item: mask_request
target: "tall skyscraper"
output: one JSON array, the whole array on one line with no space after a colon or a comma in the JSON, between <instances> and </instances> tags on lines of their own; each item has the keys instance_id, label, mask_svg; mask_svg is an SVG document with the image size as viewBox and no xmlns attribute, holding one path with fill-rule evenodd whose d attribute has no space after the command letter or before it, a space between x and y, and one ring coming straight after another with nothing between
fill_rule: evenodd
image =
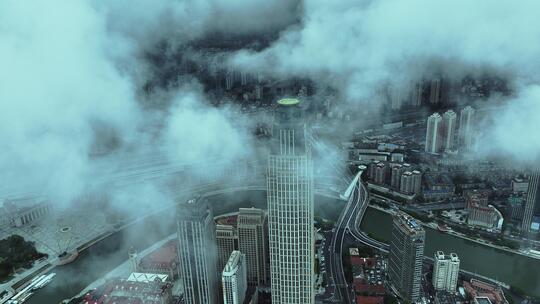
<instances>
[{"instance_id":1,"label":"tall skyscraper","mask_svg":"<svg viewBox=\"0 0 540 304\"><path fill-rule=\"evenodd\" d=\"M412 172L408 171L407 171L402 174L400 182L400 192L404 193L409 194L413 193L413 189L414 185L413 176Z\"/></svg>"},{"instance_id":2,"label":"tall skyscraper","mask_svg":"<svg viewBox=\"0 0 540 304\"><path fill-rule=\"evenodd\" d=\"M222 272L223 302L225 304L243 304L246 295L247 287L246 270L245 255L239 251L233 251L230 256Z\"/></svg>"},{"instance_id":3,"label":"tall skyscraper","mask_svg":"<svg viewBox=\"0 0 540 304\"><path fill-rule=\"evenodd\" d=\"M385 163L381 162L379 163L378 163L375 169L375 182L381 184L385 183L386 177L387 168Z\"/></svg>"},{"instance_id":4,"label":"tall skyscraper","mask_svg":"<svg viewBox=\"0 0 540 304\"><path fill-rule=\"evenodd\" d=\"M460 261L458 257L455 253L451 253L449 256L444 254L442 251L437 251L434 255L434 267L432 281L433 286L435 290L444 290L450 292L455 292L456 290L459 272Z\"/></svg>"},{"instance_id":5,"label":"tall skyscraper","mask_svg":"<svg viewBox=\"0 0 540 304\"><path fill-rule=\"evenodd\" d=\"M422 271L422 264L424 253L425 231L415 219L403 212L400 212L393 216L393 223L388 266L388 272L391 282L403 298L411 302L418 300L420 296L421 279Z\"/></svg>"},{"instance_id":6,"label":"tall skyscraper","mask_svg":"<svg viewBox=\"0 0 540 304\"><path fill-rule=\"evenodd\" d=\"M268 263L267 248L267 219L263 210L254 208L240 208L238 218L237 224L239 243L239 250L246 255L247 280L249 285L266 285L268 277L267 268Z\"/></svg>"},{"instance_id":7,"label":"tall skyscraper","mask_svg":"<svg viewBox=\"0 0 540 304\"><path fill-rule=\"evenodd\" d=\"M436 78L431 80L430 91L430 103L433 104L439 104L441 100L441 87L442 81L440 78Z\"/></svg>"},{"instance_id":8,"label":"tall skyscraper","mask_svg":"<svg viewBox=\"0 0 540 304\"><path fill-rule=\"evenodd\" d=\"M468 106L461 110L460 114L459 137L459 144L463 150L470 150L473 145L474 134L475 114L475 109L470 106Z\"/></svg>"},{"instance_id":9,"label":"tall skyscraper","mask_svg":"<svg viewBox=\"0 0 540 304\"><path fill-rule=\"evenodd\" d=\"M457 116L455 112L451 110L447 110L443 115L443 125L444 135L443 139L444 141L444 149L451 151L455 149L455 141L457 125Z\"/></svg>"},{"instance_id":10,"label":"tall skyscraper","mask_svg":"<svg viewBox=\"0 0 540 304\"><path fill-rule=\"evenodd\" d=\"M435 113L428 117L427 123L426 140L425 148L425 152L430 153L439 153L442 141L441 140L442 118L439 113Z\"/></svg>"},{"instance_id":11,"label":"tall skyscraper","mask_svg":"<svg viewBox=\"0 0 540 304\"><path fill-rule=\"evenodd\" d=\"M404 171L403 170L403 166L400 164L394 164L392 165L391 174L391 187L395 189L399 189L400 187L400 183L401 177Z\"/></svg>"},{"instance_id":12,"label":"tall skyscraper","mask_svg":"<svg viewBox=\"0 0 540 304\"><path fill-rule=\"evenodd\" d=\"M538 223L533 223L533 217L537 217L540 216L540 195L539 191L540 175L540 170L536 169L529 177L529 183L528 187L524 212L522 224L522 231L526 233L532 230L536 231L540 230Z\"/></svg>"},{"instance_id":13,"label":"tall skyscraper","mask_svg":"<svg viewBox=\"0 0 540 304\"><path fill-rule=\"evenodd\" d=\"M313 221L314 217L313 192L313 170L309 147L306 142L306 128L303 118L303 112L302 103L297 99L283 99L278 102L273 130L274 138L278 141L273 145L273 150L268 159L267 183L268 187L267 195L269 230L270 264L272 303L279 304L307 304L314 303L314 232Z\"/></svg>"},{"instance_id":14,"label":"tall skyscraper","mask_svg":"<svg viewBox=\"0 0 540 304\"><path fill-rule=\"evenodd\" d=\"M424 95L423 81L419 81L414 85L412 94L411 103L412 105L417 107L422 105L423 93Z\"/></svg>"},{"instance_id":15,"label":"tall skyscraper","mask_svg":"<svg viewBox=\"0 0 540 304\"><path fill-rule=\"evenodd\" d=\"M388 89L388 96L390 100L391 108L393 110L397 110L401 109L404 100L403 91L401 88L397 87L390 86Z\"/></svg>"},{"instance_id":16,"label":"tall skyscraper","mask_svg":"<svg viewBox=\"0 0 540 304\"><path fill-rule=\"evenodd\" d=\"M219 225L219 223L216 227L216 234L217 254L218 252L217 261L217 269L222 270L229 258L232 252L238 248L238 238L235 226L229 225Z\"/></svg>"},{"instance_id":17,"label":"tall skyscraper","mask_svg":"<svg viewBox=\"0 0 540 304\"><path fill-rule=\"evenodd\" d=\"M413 170L412 172L413 178L413 193L417 194L417 195L421 193L422 187L421 189L422 181L422 174L421 172L417 170Z\"/></svg>"},{"instance_id":18,"label":"tall skyscraper","mask_svg":"<svg viewBox=\"0 0 540 304\"><path fill-rule=\"evenodd\" d=\"M198 199L191 199L186 202L179 204L177 211L177 231L179 242L179 248L178 253L179 257L180 275L184 288L184 294L185 302L189 304L215 304L217 300L218 280L218 272L215 253L216 251L215 228L212 211L208 203L205 199L200 198Z\"/></svg>"}]
</instances>

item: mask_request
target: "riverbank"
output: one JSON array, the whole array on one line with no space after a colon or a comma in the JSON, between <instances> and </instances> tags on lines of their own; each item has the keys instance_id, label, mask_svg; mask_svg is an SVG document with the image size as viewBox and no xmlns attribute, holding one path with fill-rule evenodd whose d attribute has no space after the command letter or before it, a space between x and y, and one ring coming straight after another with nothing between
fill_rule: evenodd
<instances>
[{"instance_id":1,"label":"riverbank","mask_svg":"<svg viewBox=\"0 0 540 304\"><path fill-rule=\"evenodd\" d=\"M502 250L483 244L445 233L431 227L426 227L426 237L424 255L431 258L438 251L442 251L446 253L455 253L459 256L461 263L460 269L464 270L478 277L482 276L498 282L504 282L506 286L522 289L526 294L537 297L540 297L540 260ZM391 239L392 223L391 210L382 210L379 208L368 208L361 224L361 230L373 237L386 243Z\"/></svg>"},{"instance_id":2,"label":"riverbank","mask_svg":"<svg viewBox=\"0 0 540 304\"><path fill-rule=\"evenodd\" d=\"M467 240L473 242L499 250L505 251L510 253L515 254L521 255L525 257L532 258L540 260L540 254L536 254L525 251L517 250L507 247L495 244L489 241L483 239L473 238L462 233L458 232L454 230L450 230L446 232L441 232L447 234ZM369 207L391 215L395 214L395 211L392 209L387 209L375 204L369 204ZM437 223L433 222L426 223L420 220L420 222L423 226L434 230L439 231Z\"/></svg>"},{"instance_id":3,"label":"riverbank","mask_svg":"<svg viewBox=\"0 0 540 304\"><path fill-rule=\"evenodd\" d=\"M108 280L113 278L122 277L128 277L132 271L129 259L127 260L106 274L102 277L96 280L84 288L75 296L67 300L68 301L74 298L80 297L84 295L90 291L104 284ZM139 252L138 251L139 258L142 258L163 245L167 242L175 238L177 234L171 234L165 238L155 243L150 246ZM127 257L127 252L125 256Z\"/></svg>"}]
</instances>

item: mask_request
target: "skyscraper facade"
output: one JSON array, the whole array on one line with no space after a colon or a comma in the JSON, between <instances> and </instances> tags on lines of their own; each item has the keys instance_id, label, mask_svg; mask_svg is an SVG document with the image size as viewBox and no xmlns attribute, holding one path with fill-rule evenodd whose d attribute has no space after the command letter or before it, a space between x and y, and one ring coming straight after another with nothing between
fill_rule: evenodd
<instances>
[{"instance_id":1,"label":"skyscraper facade","mask_svg":"<svg viewBox=\"0 0 540 304\"><path fill-rule=\"evenodd\" d=\"M400 182L400 192L408 194L411 194L413 191L414 182L413 180L413 176L412 172L408 171L407 171L402 174Z\"/></svg>"},{"instance_id":2,"label":"skyscraper facade","mask_svg":"<svg viewBox=\"0 0 540 304\"><path fill-rule=\"evenodd\" d=\"M425 231L417 221L405 213L400 212L393 216L393 224L388 265L388 273L392 284L403 298L411 302L418 300L420 296L421 279L422 271L422 264L424 253Z\"/></svg>"},{"instance_id":3,"label":"skyscraper facade","mask_svg":"<svg viewBox=\"0 0 540 304\"><path fill-rule=\"evenodd\" d=\"M386 175L387 169L386 164L382 162L378 163L375 169L375 182L381 184L383 184L384 183L386 179Z\"/></svg>"},{"instance_id":4,"label":"skyscraper facade","mask_svg":"<svg viewBox=\"0 0 540 304\"><path fill-rule=\"evenodd\" d=\"M451 110L449 110L444 113L443 118L443 133L444 149L450 151L455 150L455 141L457 126L457 116L455 112Z\"/></svg>"},{"instance_id":5,"label":"skyscraper facade","mask_svg":"<svg viewBox=\"0 0 540 304\"><path fill-rule=\"evenodd\" d=\"M413 193L418 195L419 194L421 193L422 185L422 174L421 172L417 170L413 170L412 172L413 178Z\"/></svg>"},{"instance_id":6,"label":"skyscraper facade","mask_svg":"<svg viewBox=\"0 0 540 304\"><path fill-rule=\"evenodd\" d=\"M247 287L245 255L238 251L233 251L230 256L222 272L221 279L222 277L223 297L223 304L243 304L246 295Z\"/></svg>"},{"instance_id":7,"label":"skyscraper facade","mask_svg":"<svg viewBox=\"0 0 540 304\"><path fill-rule=\"evenodd\" d=\"M179 257L180 273L184 288L184 294L185 302L189 304L215 304L217 300L218 280L218 272L215 254L216 250L215 227L212 211L208 203L205 199L199 198L197 199L191 199L184 203L179 204L177 212L177 231L179 242L179 248L178 253Z\"/></svg>"},{"instance_id":8,"label":"skyscraper facade","mask_svg":"<svg viewBox=\"0 0 540 304\"><path fill-rule=\"evenodd\" d=\"M522 223L522 232L536 231L540 230L540 228L537 221L533 222L533 218L540 216L540 195L539 191L540 175L540 170L536 169L530 176L529 179L529 183L527 191L526 200L523 218Z\"/></svg>"},{"instance_id":9,"label":"skyscraper facade","mask_svg":"<svg viewBox=\"0 0 540 304\"><path fill-rule=\"evenodd\" d=\"M436 78L431 80L430 91L430 103L432 104L436 104L440 103L441 99L441 86L442 82L440 78Z\"/></svg>"},{"instance_id":10,"label":"skyscraper facade","mask_svg":"<svg viewBox=\"0 0 540 304\"><path fill-rule=\"evenodd\" d=\"M401 176L403 173L403 166L400 164L394 164L392 165L391 174L391 187L397 189L399 189L400 185Z\"/></svg>"},{"instance_id":11,"label":"skyscraper facade","mask_svg":"<svg viewBox=\"0 0 540 304\"><path fill-rule=\"evenodd\" d=\"M475 118L475 109L470 106L468 106L461 110L460 114L459 131L459 143L462 150L470 150L473 146Z\"/></svg>"},{"instance_id":12,"label":"skyscraper facade","mask_svg":"<svg viewBox=\"0 0 540 304\"><path fill-rule=\"evenodd\" d=\"M238 227L239 249L246 257L246 270L248 284L253 286L260 285L266 285L268 277L267 268L268 263L267 248L267 217L263 210L254 208L240 208L237 222Z\"/></svg>"},{"instance_id":13,"label":"skyscraper facade","mask_svg":"<svg viewBox=\"0 0 540 304\"><path fill-rule=\"evenodd\" d=\"M277 140L268 159L267 184L268 188L267 195L269 231L270 264L272 303L279 304L307 304L314 303L314 268L313 185L313 172L311 158L305 135L306 127L303 118L303 111L301 102L296 99L283 99L278 102L273 130L274 139Z\"/></svg>"},{"instance_id":14,"label":"skyscraper facade","mask_svg":"<svg viewBox=\"0 0 540 304\"><path fill-rule=\"evenodd\" d=\"M413 106L417 107L422 105L423 93L424 95L423 81L419 81L413 86L413 90L411 100L412 107Z\"/></svg>"},{"instance_id":15,"label":"skyscraper facade","mask_svg":"<svg viewBox=\"0 0 540 304\"><path fill-rule=\"evenodd\" d=\"M217 224L216 227L216 233L217 255L217 269L221 271L224 267L228 260L232 252L238 248L238 239L237 232L235 227L231 225L221 225Z\"/></svg>"},{"instance_id":16,"label":"skyscraper facade","mask_svg":"<svg viewBox=\"0 0 540 304\"><path fill-rule=\"evenodd\" d=\"M425 152L430 153L440 153L441 141L442 118L439 113L435 113L428 117L427 124L426 137Z\"/></svg>"},{"instance_id":17,"label":"skyscraper facade","mask_svg":"<svg viewBox=\"0 0 540 304\"><path fill-rule=\"evenodd\" d=\"M432 281L433 286L435 290L444 290L452 293L456 291L457 283L458 279L460 262L459 258L454 252L449 255L445 255L442 251L437 251L434 255L434 267Z\"/></svg>"}]
</instances>

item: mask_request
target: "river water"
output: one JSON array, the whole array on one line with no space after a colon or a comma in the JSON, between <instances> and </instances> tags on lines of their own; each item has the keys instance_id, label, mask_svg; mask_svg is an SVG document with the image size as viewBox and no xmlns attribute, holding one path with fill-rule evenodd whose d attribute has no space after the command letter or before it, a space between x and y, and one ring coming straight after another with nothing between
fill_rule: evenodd
<instances>
[{"instance_id":1,"label":"river water","mask_svg":"<svg viewBox=\"0 0 540 304\"><path fill-rule=\"evenodd\" d=\"M146 248L175 231L174 212L169 211L150 217L119 232L96 244L81 254L77 260L70 264L58 267L53 271L58 274L53 281L30 298L26 303L33 304L54 304L78 294L81 290L126 260L128 249L132 246L140 250ZM432 255L434 251L439 250L450 252L455 252L460 256L462 267L519 287L531 294L540 296L540 260L533 259L511 254L428 229L426 240L426 255ZM266 208L265 191L250 191L210 197L215 214L237 211L239 207L251 207ZM391 227L391 218L388 214L369 208L362 224L362 228L368 233L382 239L388 239ZM316 214L327 218L336 219L344 203L336 200L316 196Z\"/></svg>"},{"instance_id":2,"label":"river water","mask_svg":"<svg viewBox=\"0 0 540 304\"><path fill-rule=\"evenodd\" d=\"M531 295L540 296L540 260L510 253L505 251L489 247L431 229L426 228L425 256L432 256L436 251L441 250L447 253L454 252L459 256L461 263L460 268L473 272L495 279L520 288ZM379 239L388 240L391 234L392 220L390 215L376 209L368 208L361 226L362 230Z\"/></svg>"}]
</instances>

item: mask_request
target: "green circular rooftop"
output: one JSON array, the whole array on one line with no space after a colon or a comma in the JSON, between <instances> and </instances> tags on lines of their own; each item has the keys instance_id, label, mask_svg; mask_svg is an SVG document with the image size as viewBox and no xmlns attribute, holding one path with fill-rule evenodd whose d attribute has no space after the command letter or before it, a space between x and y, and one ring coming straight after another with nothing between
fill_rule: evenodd
<instances>
[{"instance_id":1,"label":"green circular rooftop","mask_svg":"<svg viewBox=\"0 0 540 304\"><path fill-rule=\"evenodd\" d=\"M278 100L278 104L283 105L289 106L294 105L296 105L300 103L300 100L295 98L285 98Z\"/></svg>"}]
</instances>

